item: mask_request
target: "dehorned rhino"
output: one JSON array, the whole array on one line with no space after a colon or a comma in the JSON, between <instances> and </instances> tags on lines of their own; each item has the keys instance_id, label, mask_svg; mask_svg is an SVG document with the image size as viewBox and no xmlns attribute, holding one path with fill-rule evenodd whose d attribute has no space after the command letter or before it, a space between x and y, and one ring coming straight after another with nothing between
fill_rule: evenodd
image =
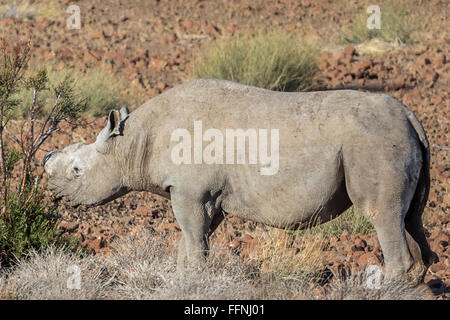
<instances>
[{"instance_id":1,"label":"dehorned rhino","mask_svg":"<svg viewBox=\"0 0 450 320\"><path fill-rule=\"evenodd\" d=\"M208 249L208 239L227 213L246 219L281 228L296 229L328 221L338 216L353 204L375 227L384 256L385 275L396 278L405 276L414 281L421 281L428 266L433 262L434 254L429 248L424 232L421 218L429 193L429 145L423 128L413 113L397 100L387 95L345 90L296 93L276 92L222 80L198 79L175 87L151 99L131 113L125 108L109 113L106 126L92 144L77 143L47 154L44 160L44 167L49 176L49 185L58 195L67 197L72 204L99 205L132 191L149 191L170 198L174 214L182 229L182 238L179 245L178 266L196 264L203 259Z\"/></svg>"}]
</instances>

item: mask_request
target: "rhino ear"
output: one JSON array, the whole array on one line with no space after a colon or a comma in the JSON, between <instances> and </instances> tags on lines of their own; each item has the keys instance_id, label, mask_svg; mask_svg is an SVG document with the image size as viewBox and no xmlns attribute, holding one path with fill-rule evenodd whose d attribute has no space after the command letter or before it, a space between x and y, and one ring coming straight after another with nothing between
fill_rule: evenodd
<instances>
[{"instance_id":1,"label":"rhino ear","mask_svg":"<svg viewBox=\"0 0 450 320\"><path fill-rule=\"evenodd\" d=\"M113 110L109 112L107 124L101 131L98 135L95 143L97 147L98 151L102 152L102 153L106 152L109 143L109 139L114 136L120 135L122 130L121 125L121 121L119 112L117 110Z\"/></svg>"},{"instance_id":2,"label":"rhino ear","mask_svg":"<svg viewBox=\"0 0 450 320\"><path fill-rule=\"evenodd\" d=\"M122 121L127 119L130 113L128 108L127 106L123 106L120 110L120 120Z\"/></svg>"}]
</instances>

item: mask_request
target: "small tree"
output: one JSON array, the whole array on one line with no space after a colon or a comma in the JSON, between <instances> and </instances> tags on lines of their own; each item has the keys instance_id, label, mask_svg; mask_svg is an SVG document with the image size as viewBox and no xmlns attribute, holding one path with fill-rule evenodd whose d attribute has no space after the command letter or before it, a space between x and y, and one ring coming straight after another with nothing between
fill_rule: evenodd
<instances>
[{"instance_id":1,"label":"small tree","mask_svg":"<svg viewBox=\"0 0 450 320\"><path fill-rule=\"evenodd\" d=\"M0 186L1 190L0 235L0 259L9 260L12 256L23 255L31 248L38 249L56 240L60 234L56 231L57 220L50 210L45 210L41 204L42 194L39 188L42 173L38 175L32 166L36 153L46 140L55 132L59 130L59 124L64 120L77 118L86 107L87 101L76 96L74 89L74 82L70 77L66 77L62 82L52 87L49 83L46 70L41 69L31 76L26 76L25 72L30 56L30 43L21 42L13 46L8 46L5 39L0 39ZM8 124L14 111L22 102L15 97L15 93L22 87L29 89L32 96L32 104L27 107L28 113L27 118L21 128L20 135L16 135L8 129ZM43 119L38 119L40 110L45 102L39 100L39 93L45 90L51 90L55 96L55 101L48 115ZM18 183L13 184L12 173L20 161L22 163ZM14 143L15 147L5 146L6 134Z\"/></svg>"}]
</instances>

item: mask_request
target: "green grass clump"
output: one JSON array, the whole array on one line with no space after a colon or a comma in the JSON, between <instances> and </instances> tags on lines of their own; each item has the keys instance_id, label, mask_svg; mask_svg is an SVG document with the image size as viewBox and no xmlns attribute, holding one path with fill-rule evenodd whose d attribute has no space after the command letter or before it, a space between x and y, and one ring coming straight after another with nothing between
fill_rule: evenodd
<instances>
[{"instance_id":1,"label":"green grass clump","mask_svg":"<svg viewBox=\"0 0 450 320\"><path fill-rule=\"evenodd\" d=\"M367 20L369 16L366 11L367 7L363 6L360 12L349 26L344 27L343 34L343 40L344 42L356 44L365 42L375 38L390 42L398 42L407 43L412 41L412 35L415 30L416 32L416 22L413 16L406 9L410 7L403 1L386 1L386 4L379 4L381 15L381 29L369 29L367 26Z\"/></svg>"},{"instance_id":2,"label":"green grass clump","mask_svg":"<svg viewBox=\"0 0 450 320\"><path fill-rule=\"evenodd\" d=\"M373 226L356 208L352 206L352 207L338 217L320 225L302 231L302 233L309 234L322 234L327 237L333 237L331 236L339 237L345 229L351 234L375 234L375 230Z\"/></svg>"},{"instance_id":3,"label":"green grass clump","mask_svg":"<svg viewBox=\"0 0 450 320\"><path fill-rule=\"evenodd\" d=\"M277 91L303 91L311 88L314 75L318 69L316 61L318 54L318 48L311 43L301 42L295 34L280 30L258 32L253 35L228 37L217 40L205 48L195 60L192 66L192 78L208 78L223 79Z\"/></svg>"},{"instance_id":4,"label":"green grass clump","mask_svg":"<svg viewBox=\"0 0 450 320\"><path fill-rule=\"evenodd\" d=\"M103 116L113 109L118 109L128 102L122 93L124 88L123 82L111 73L99 68L93 69L85 73L68 68L60 70L56 70L56 68L47 68L47 74L50 84L59 83L69 76L74 80L74 90L77 95L86 98L87 104L83 115ZM22 102L15 112L14 118L19 118L26 117L33 97L31 89L23 88L14 97ZM39 112L39 116L46 116L51 109L55 102L55 97L50 90L40 92L38 104L40 107Z\"/></svg>"}]
</instances>

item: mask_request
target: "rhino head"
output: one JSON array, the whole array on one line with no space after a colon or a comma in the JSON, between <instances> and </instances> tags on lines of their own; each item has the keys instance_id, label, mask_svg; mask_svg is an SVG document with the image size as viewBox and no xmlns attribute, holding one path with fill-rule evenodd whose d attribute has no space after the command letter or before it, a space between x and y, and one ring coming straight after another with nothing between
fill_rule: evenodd
<instances>
[{"instance_id":1,"label":"rhino head","mask_svg":"<svg viewBox=\"0 0 450 320\"><path fill-rule=\"evenodd\" d=\"M79 143L67 146L63 150L50 152L44 157L43 164L45 172L49 175L48 185L51 190L55 192L58 197L66 197L71 205L75 206L80 204L91 205L96 205L108 202L130 191L123 185L123 175L121 171L121 167L115 155L115 137L122 135L124 125L129 113L127 108L123 107L119 112L114 110L109 113L107 123L98 135L95 142L91 144Z\"/></svg>"}]
</instances>

